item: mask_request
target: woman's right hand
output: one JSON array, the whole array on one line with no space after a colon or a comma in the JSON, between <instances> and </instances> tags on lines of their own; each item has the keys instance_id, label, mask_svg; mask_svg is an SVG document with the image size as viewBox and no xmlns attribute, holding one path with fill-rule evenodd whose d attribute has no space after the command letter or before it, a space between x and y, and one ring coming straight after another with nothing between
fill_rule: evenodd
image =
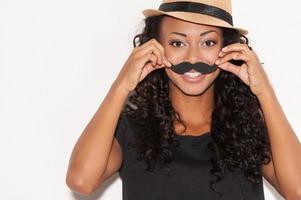
<instances>
[{"instance_id":1,"label":"woman's right hand","mask_svg":"<svg viewBox=\"0 0 301 200\"><path fill-rule=\"evenodd\" d=\"M129 92L135 88L139 82L143 80L147 75L156 69L159 69L163 67L169 67L171 66L170 62L166 59L164 49L162 45L155 39L152 39L138 47L134 48L132 52L123 66L116 80L117 84L122 87L128 92Z\"/></svg>"}]
</instances>

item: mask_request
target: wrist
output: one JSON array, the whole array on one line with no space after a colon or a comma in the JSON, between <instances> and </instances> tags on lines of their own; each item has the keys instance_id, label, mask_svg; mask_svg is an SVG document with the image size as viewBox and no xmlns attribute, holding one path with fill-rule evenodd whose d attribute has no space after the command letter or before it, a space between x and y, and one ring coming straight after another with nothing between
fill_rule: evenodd
<instances>
[{"instance_id":1,"label":"wrist","mask_svg":"<svg viewBox=\"0 0 301 200\"><path fill-rule=\"evenodd\" d=\"M120 95L124 96L128 96L128 95L130 91L124 87L118 82L116 81L115 80L111 86L112 91L113 90Z\"/></svg>"},{"instance_id":2,"label":"wrist","mask_svg":"<svg viewBox=\"0 0 301 200\"><path fill-rule=\"evenodd\" d=\"M275 96L275 92L273 88L269 83L259 94L256 94L257 98L260 100L266 99L270 99L274 97Z\"/></svg>"}]
</instances>

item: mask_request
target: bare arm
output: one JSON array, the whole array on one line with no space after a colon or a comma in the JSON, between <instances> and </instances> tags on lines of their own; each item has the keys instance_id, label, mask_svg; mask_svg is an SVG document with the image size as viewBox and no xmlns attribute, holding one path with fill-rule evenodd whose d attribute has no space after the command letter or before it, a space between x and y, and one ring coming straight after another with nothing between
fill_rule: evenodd
<instances>
[{"instance_id":1,"label":"bare arm","mask_svg":"<svg viewBox=\"0 0 301 200\"><path fill-rule=\"evenodd\" d=\"M107 178L119 169L122 159L122 151L116 139L113 140L115 131L120 114L130 91L134 90L139 82L143 80L148 74L157 69L169 66L170 68L171 64L163 56L164 50L160 43L154 39L152 39L142 45L134 49L119 73L117 78L97 111L86 127L76 144L74 148L69 162L69 166L66 178L66 182L70 189L85 195L89 194L97 188Z\"/></svg>"},{"instance_id":2,"label":"bare arm","mask_svg":"<svg viewBox=\"0 0 301 200\"><path fill-rule=\"evenodd\" d=\"M301 199L301 146L299 141L288 121L277 99L271 86L266 92L258 97L262 108L265 120L267 125L269 136L271 144L273 164L269 169L274 169L269 171L266 166L265 174L271 173L273 174L269 176L275 181L271 181L276 189L283 194L286 199L299 200Z\"/></svg>"},{"instance_id":3,"label":"bare arm","mask_svg":"<svg viewBox=\"0 0 301 200\"><path fill-rule=\"evenodd\" d=\"M262 171L262 173L264 177L267 181L268 183L272 185L281 196L284 197L284 194L281 192L278 181L276 177L274 167L273 160L270 160L272 161L265 165L262 165L261 169Z\"/></svg>"},{"instance_id":4,"label":"bare arm","mask_svg":"<svg viewBox=\"0 0 301 200\"><path fill-rule=\"evenodd\" d=\"M69 188L74 191L85 195L90 193L100 185L103 180L114 172L106 170L110 157L110 165L115 165L114 167L110 166L107 168L116 170L120 166L122 158L122 153L119 145L116 140L113 140L114 134L118 119L128 94L128 92L120 87L116 84L113 84L105 98L99 107L95 114L86 127L77 142L73 150L69 163L68 171L66 177L66 182ZM110 156L110 154L114 154L116 156Z\"/></svg>"},{"instance_id":5,"label":"bare arm","mask_svg":"<svg viewBox=\"0 0 301 200\"><path fill-rule=\"evenodd\" d=\"M267 127L271 145L272 157L272 163L262 168L264 175L277 190L288 200L301 200L301 146L299 141L288 121L282 109L266 73L256 53L249 47L247 43L243 44L238 42L223 48L219 55L221 58L216 61L220 68L233 73L241 79L245 84L249 86L252 93L258 97ZM239 67L229 62L230 59L243 60L245 63Z\"/></svg>"}]
</instances>

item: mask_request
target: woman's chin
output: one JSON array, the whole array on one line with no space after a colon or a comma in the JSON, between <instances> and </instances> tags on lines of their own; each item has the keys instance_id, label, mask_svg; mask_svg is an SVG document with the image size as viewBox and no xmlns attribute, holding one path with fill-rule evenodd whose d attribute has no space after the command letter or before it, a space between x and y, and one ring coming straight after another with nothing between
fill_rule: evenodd
<instances>
[{"instance_id":1,"label":"woman's chin","mask_svg":"<svg viewBox=\"0 0 301 200\"><path fill-rule=\"evenodd\" d=\"M181 88L182 91L185 95L190 96L199 96L203 94L208 88L209 87L200 86L202 87L198 86L200 87L185 87Z\"/></svg>"}]
</instances>

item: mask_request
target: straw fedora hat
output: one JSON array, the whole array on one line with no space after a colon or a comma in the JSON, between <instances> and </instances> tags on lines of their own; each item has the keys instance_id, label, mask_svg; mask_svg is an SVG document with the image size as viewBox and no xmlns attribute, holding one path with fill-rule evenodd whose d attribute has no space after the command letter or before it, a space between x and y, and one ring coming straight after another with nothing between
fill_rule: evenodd
<instances>
[{"instance_id":1,"label":"straw fedora hat","mask_svg":"<svg viewBox=\"0 0 301 200\"><path fill-rule=\"evenodd\" d=\"M163 0L161 4L158 9L146 9L142 12L145 17L155 16L162 15L166 15L180 19L190 22L201 24L210 25L229 28L238 30L241 34L246 35L248 34L248 31L245 29L233 26L232 11L231 0Z\"/></svg>"}]
</instances>

